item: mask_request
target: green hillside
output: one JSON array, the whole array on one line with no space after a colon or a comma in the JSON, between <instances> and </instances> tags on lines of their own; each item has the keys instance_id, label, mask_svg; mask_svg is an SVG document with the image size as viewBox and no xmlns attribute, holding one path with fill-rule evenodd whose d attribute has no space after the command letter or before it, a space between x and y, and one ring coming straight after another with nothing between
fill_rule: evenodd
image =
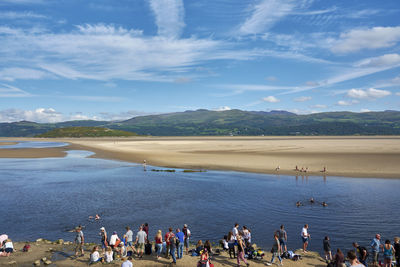
<instances>
[{"instance_id":1,"label":"green hillside","mask_svg":"<svg viewBox=\"0 0 400 267\"><path fill-rule=\"evenodd\" d=\"M64 128L60 128L54 129L50 131L36 136L37 137L55 138L58 137L72 137L76 138L83 137L121 137L136 136L137 134L130 132L99 127L68 127Z\"/></svg>"},{"instance_id":2,"label":"green hillside","mask_svg":"<svg viewBox=\"0 0 400 267\"><path fill-rule=\"evenodd\" d=\"M25 137L32 136L41 136L49 131L54 136L74 136L78 137L89 136L126 136L138 134L142 135L165 136L201 136L232 135L332 135L400 135L400 111L367 112L363 113L345 112L329 112L303 115L299 115L284 111L244 111L240 110L214 111L202 109L200 110L154 115L135 117L125 121L117 122L85 120L81 121L70 121L51 124L49 123L44 124L29 122L0 123L0 136L10 137L15 136ZM74 127L87 127L88 133L83 130L69 132L65 129L74 129ZM107 130L99 131L92 131L98 127L107 128ZM127 131L123 133L113 131L109 129ZM50 130L60 129L58 132Z\"/></svg>"}]
</instances>

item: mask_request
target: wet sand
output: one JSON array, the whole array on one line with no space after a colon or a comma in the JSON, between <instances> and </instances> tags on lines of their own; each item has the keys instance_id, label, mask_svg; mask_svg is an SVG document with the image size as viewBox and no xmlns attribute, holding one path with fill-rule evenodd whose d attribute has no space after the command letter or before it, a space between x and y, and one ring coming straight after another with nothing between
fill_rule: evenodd
<instances>
[{"instance_id":1,"label":"wet sand","mask_svg":"<svg viewBox=\"0 0 400 267\"><path fill-rule=\"evenodd\" d=\"M145 137L123 138L105 138L47 139L52 141L69 142L70 146L62 149L58 148L52 150L77 149L89 150L97 153L93 157L114 159L140 163L145 159L149 165L159 166L171 168L198 169L228 170L274 174L307 175L357 177L400 178L400 136L366 136L364 137ZM35 157L45 157L48 149L36 149ZM308 168L307 172L294 171L296 164L299 169ZM0 157L6 157L8 152L0 152ZM45 141L46 139L28 139ZM325 165L327 172L322 172ZM21 151L21 158L25 155ZM279 166L279 170L275 169Z\"/></svg>"},{"instance_id":2,"label":"wet sand","mask_svg":"<svg viewBox=\"0 0 400 267\"><path fill-rule=\"evenodd\" d=\"M13 145L17 144L17 142L0 142L0 146Z\"/></svg>"},{"instance_id":3,"label":"wet sand","mask_svg":"<svg viewBox=\"0 0 400 267\"><path fill-rule=\"evenodd\" d=\"M64 147L60 148L38 148L16 149L0 149L0 158L38 158L59 157L64 157L66 154L66 149L67 148Z\"/></svg>"},{"instance_id":4,"label":"wet sand","mask_svg":"<svg viewBox=\"0 0 400 267\"><path fill-rule=\"evenodd\" d=\"M14 247L17 251L9 257L0 257L0 266L33 266L36 261L40 261L40 266L46 266L41 259L45 257L53 262L51 266L66 267L74 266L81 267L88 266L90 252L95 244L85 245L85 256L76 258L74 255L74 246L68 242L61 244L56 244L56 242L44 241L38 242L30 242L31 248L30 252L21 252L25 242L18 242L14 243ZM315 267L325 267L326 263L316 252L309 252L308 254L302 255L303 259L299 261L295 261L284 259L283 262L284 266L293 267L304 267L308 266ZM133 266L143 267L154 266L171 266L171 260L163 258L157 261L155 254L152 255L144 255L143 259L138 259L136 255L132 261ZM215 267L224 266L236 266L236 259L230 259L228 253L223 252L219 255L213 256L213 263ZM177 260L177 264L172 266L182 267L195 266L200 257L192 257L185 254L182 259ZM249 260L250 266L261 267L266 266L266 262L271 259L271 253L265 250L265 257L261 260ZM121 260L116 260L109 264L103 264L106 266L121 266ZM102 266L104 265L99 263L91 266ZM277 266L275 263L271 266ZM241 266L245 266L243 262Z\"/></svg>"}]
</instances>

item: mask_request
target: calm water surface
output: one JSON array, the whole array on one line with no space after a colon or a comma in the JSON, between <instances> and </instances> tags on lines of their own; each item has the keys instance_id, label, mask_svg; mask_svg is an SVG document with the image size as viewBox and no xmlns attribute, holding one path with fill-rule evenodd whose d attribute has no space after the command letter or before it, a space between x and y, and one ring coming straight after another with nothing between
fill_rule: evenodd
<instances>
[{"instance_id":1,"label":"calm water surface","mask_svg":"<svg viewBox=\"0 0 400 267\"><path fill-rule=\"evenodd\" d=\"M115 230L122 234L126 225L133 226L135 230L140 223L149 222L151 237L159 229L166 231L168 227L180 227L185 223L189 224L194 240L204 239L218 240L232 228L234 222L247 226L252 230L253 242L268 249L272 242L272 234L281 224L285 224L288 234L288 246L292 249L301 247L300 233L303 224L308 223L311 236L310 249L321 251L323 236L330 235L333 249L339 247L343 249L351 248L351 242L357 241L364 245L368 244L376 232L380 232L384 239L400 235L398 198L400 186L400 179L388 179L324 177L300 177L281 175L265 175L234 172L212 171L200 173L184 173L177 169L175 173L156 172L149 171L154 167L148 166L146 173L141 165L131 163L109 160L86 158L92 152L82 151L71 151L66 158L26 159L0 159L0 176L2 205L0 205L0 233L7 233L13 240L34 240L41 237L53 240L60 238L67 240L73 240L75 234L65 231L81 224L85 226L84 233L88 241L99 241L98 230L102 225L110 232ZM318 204L311 205L306 202L312 196L319 202L325 201L330 205L325 208ZM103 217L100 222L90 222L87 217L98 213ZM294 204L299 200L307 204L298 209Z\"/></svg>"}]
</instances>

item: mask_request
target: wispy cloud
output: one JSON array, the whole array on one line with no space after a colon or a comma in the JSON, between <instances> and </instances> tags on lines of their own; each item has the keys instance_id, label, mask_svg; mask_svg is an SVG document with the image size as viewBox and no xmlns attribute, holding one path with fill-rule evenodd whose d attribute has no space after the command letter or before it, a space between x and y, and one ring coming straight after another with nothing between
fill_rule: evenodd
<instances>
[{"instance_id":1,"label":"wispy cloud","mask_svg":"<svg viewBox=\"0 0 400 267\"><path fill-rule=\"evenodd\" d=\"M298 97L293 100L296 102L303 102L311 100L313 98L310 96L300 96L302 97Z\"/></svg>"},{"instance_id":2,"label":"wispy cloud","mask_svg":"<svg viewBox=\"0 0 400 267\"><path fill-rule=\"evenodd\" d=\"M0 97L6 98L7 97L28 97L32 96L31 94L19 88L9 85L1 83L0 84Z\"/></svg>"},{"instance_id":3,"label":"wispy cloud","mask_svg":"<svg viewBox=\"0 0 400 267\"><path fill-rule=\"evenodd\" d=\"M171 38L176 38L180 36L182 32L185 25L184 20L184 11L183 0L149 0L150 6L155 15L156 23L158 30L158 35L161 36Z\"/></svg>"},{"instance_id":4,"label":"wispy cloud","mask_svg":"<svg viewBox=\"0 0 400 267\"><path fill-rule=\"evenodd\" d=\"M86 24L77 26L76 30L70 32L54 33L25 30L17 28L0 27L0 56L2 60L1 64L5 66L14 66L18 61L19 65L31 66L32 70L23 77L23 72L15 68L6 70L9 79L37 77L46 73L69 79L87 79L106 80L113 79L136 80L167 81L172 82L182 76L182 73L195 69L201 63L213 60L248 60L265 55L264 51L256 50L245 50L237 49L233 43L208 39L199 39L195 38L177 39L158 37L146 37L141 35L141 31L110 25L99 24L93 25ZM8 75L12 70L15 75Z\"/></svg>"},{"instance_id":5,"label":"wispy cloud","mask_svg":"<svg viewBox=\"0 0 400 267\"><path fill-rule=\"evenodd\" d=\"M13 81L17 79L42 79L50 76L50 74L40 70L28 68L11 67L13 68L8 68L0 69L0 80L11 81Z\"/></svg>"},{"instance_id":6,"label":"wispy cloud","mask_svg":"<svg viewBox=\"0 0 400 267\"><path fill-rule=\"evenodd\" d=\"M9 20L20 19L44 19L48 18L47 16L40 14L35 13L30 11L18 12L13 11L10 11L6 12L0 12L0 20L11 19Z\"/></svg>"},{"instance_id":7,"label":"wispy cloud","mask_svg":"<svg viewBox=\"0 0 400 267\"><path fill-rule=\"evenodd\" d=\"M239 34L244 35L252 35L256 34L263 33L270 28L277 22L291 12L296 6L296 1L292 0L262 0L255 4L251 8L251 15L240 25L238 30Z\"/></svg>"}]
</instances>

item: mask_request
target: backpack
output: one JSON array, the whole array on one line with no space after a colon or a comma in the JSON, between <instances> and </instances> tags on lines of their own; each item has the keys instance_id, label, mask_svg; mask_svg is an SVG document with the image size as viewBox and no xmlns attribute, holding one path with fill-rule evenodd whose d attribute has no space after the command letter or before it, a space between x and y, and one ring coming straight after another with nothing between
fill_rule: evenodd
<instances>
[{"instance_id":1,"label":"backpack","mask_svg":"<svg viewBox=\"0 0 400 267\"><path fill-rule=\"evenodd\" d=\"M179 238L173 237L175 238L175 243L177 247L180 243L180 242Z\"/></svg>"}]
</instances>

